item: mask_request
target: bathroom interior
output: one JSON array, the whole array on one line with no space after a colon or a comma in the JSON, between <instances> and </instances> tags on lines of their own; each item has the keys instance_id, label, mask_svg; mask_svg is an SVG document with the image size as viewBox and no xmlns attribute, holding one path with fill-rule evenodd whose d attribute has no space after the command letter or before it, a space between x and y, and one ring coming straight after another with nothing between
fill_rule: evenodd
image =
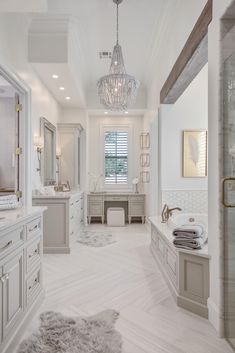
<instances>
[{"instance_id":1,"label":"bathroom interior","mask_svg":"<svg viewBox=\"0 0 235 353\"><path fill-rule=\"evenodd\" d=\"M234 221L235 193L235 124L234 120L235 98L235 1L225 0L174 1L150 0L147 8L143 1L125 0L79 1L37 0L36 5L28 2L0 5L0 95L0 353L22 353L51 351L69 353L98 351L113 353L195 353L229 353L235 351L235 226ZM122 75L129 80L129 90L136 90L133 101L120 107L118 98L110 99L118 93L123 81L118 81ZM114 91L107 94L108 76L119 74ZM173 18L175 11L179 11L184 23ZM123 42L123 59L118 51ZM138 48L134 29L140 37ZM139 77L125 76L127 71ZM53 328L56 340L49 334ZM136 24L144 21L144 29ZM145 9L147 21L142 19ZM69 330L76 330L76 337Z\"/></svg>"}]
</instances>

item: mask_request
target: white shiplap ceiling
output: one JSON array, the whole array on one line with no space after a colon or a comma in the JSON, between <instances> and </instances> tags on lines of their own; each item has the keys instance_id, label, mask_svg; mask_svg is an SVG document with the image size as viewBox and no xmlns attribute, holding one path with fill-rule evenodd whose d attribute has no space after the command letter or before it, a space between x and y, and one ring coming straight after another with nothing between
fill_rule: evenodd
<instances>
[{"instance_id":1,"label":"white shiplap ceiling","mask_svg":"<svg viewBox=\"0 0 235 353\"><path fill-rule=\"evenodd\" d=\"M115 5L112 0L48 0L48 10L49 14L71 15L77 22L80 43L84 59L84 87L88 96L90 91L94 91L96 83L99 77L108 73L110 63L110 59L101 60L99 57L99 51L112 51L114 45L116 40L116 10ZM173 4L178 0L124 0L120 7L120 26L119 41L122 47L127 72L135 76L139 79L144 88L146 84L150 61L155 43L166 16L168 6Z\"/></svg>"}]
</instances>

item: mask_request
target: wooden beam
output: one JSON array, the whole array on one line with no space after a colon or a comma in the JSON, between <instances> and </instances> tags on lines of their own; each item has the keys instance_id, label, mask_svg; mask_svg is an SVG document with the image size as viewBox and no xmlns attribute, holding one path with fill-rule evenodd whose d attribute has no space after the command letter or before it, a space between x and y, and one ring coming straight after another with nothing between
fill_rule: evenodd
<instances>
[{"instance_id":1,"label":"wooden beam","mask_svg":"<svg viewBox=\"0 0 235 353\"><path fill-rule=\"evenodd\" d=\"M199 71L191 74L193 75L184 75L186 80L184 83L184 79L181 78L181 85L179 85L179 81L180 77L187 66L187 71L189 71L188 67L193 58L194 63L193 68L194 66L198 69L202 66L197 64L196 60L200 60L201 64L206 58L200 58L199 55L195 55L200 47L203 40L207 35L208 31L208 27L212 19L212 5L213 0L208 0L208 1L195 25L184 47L174 65L165 83L164 84L160 93L160 100L161 104L173 104L179 97L187 87ZM178 88L181 87L177 92L171 93L172 89L176 86L177 83ZM168 98L169 94L171 96L170 103ZM205 54L205 50L203 53Z\"/></svg>"}]
</instances>

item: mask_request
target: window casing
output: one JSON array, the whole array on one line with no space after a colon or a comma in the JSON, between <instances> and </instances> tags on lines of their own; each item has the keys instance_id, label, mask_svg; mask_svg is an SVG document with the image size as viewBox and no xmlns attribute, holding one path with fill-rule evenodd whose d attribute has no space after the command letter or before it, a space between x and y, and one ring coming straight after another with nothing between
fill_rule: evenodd
<instances>
[{"instance_id":1,"label":"window casing","mask_svg":"<svg viewBox=\"0 0 235 353\"><path fill-rule=\"evenodd\" d=\"M129 158L129 134L127 130L113 130L104 131L104 182L105 186L119 186L120 188L128 186Z\"/></svg>"}]
</instances>

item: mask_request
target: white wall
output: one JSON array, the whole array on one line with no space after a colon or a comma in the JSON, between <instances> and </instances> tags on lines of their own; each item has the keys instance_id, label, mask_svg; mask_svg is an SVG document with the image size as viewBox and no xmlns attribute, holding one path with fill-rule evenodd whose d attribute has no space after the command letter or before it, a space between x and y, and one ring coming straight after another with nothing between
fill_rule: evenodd
<instances>
[{"instance_id":1,"label":"white wall","mask_svg":"<svg viewBox=\"0 0 235 353\"><path fill-rule=\"evenodd\" d=\"M181 51L205 5L208 0L187 1L189 0L181 0L173 4L169 4L168 10L161 29L156 37L155 47L149 67L149 82L147 110L144 116L144 131L150 131L150 123L158 118L158 110L160 107L160 91ZM150 179L150 185L145 185L144 188L147 195L147 209L151 210L151 207L159 197L155 187L151 183L155 184L156 180ZM157 129L155 138L158 140ZM158 164L158 160L156 160L156 167ZM153 214L150 210L148 214ZM160 209L156 210L159 214ZM174 16L177 12L178 16ZM179 15L181 19L179 22Z\"/></svg>"},{"instance_id":2,"label":"white wall","mask_svg":"<svg viewBox=\"0 0 235 353\"><path fill-rule=\"evenodd\" d=\"M183 154L183 130L207 130L208 126L208 66L206 65L197 76L174 105L166 105L162 107L161 120L161 162L160 166L161 180L161 190L207 190L207 178L185 178L182 176Z\"/></svg>"},{"instance_id":3,"label":"white wall","mask_svg":"<svg viewBox=\"0 0 235 353\"><path fill-rule=\"evenodd\" d=\"M89 134L88 138L89 150L89 159L88 172L96 175L103 174L103 155L102 132L102 126L106 125L123 126L129 125L131 128L133 138L132 139L132 145L130 148L131 153L130 155L132 168L129 171L131 180L135 177L139 177L140 169L140 160L139 162L140 154L140 135L142 131L143 125L143 117L141 116L122 117L120 116L116 117L92 116L89 119Z\"/></svg>"},{"instance_id":4,"label":"white wall","mask_svg":"<svg viewBox=\"0 0 235 353\"><path fill-rule=\"evenodd\" d=\"M47 89L41 82L31 66L28 62L28 29L30 21L30 17L28 15L20 14L12 14L0 13L0 66L2 62L14 73L21 77L30 88L32 93L31 111L32 127L32 134L39 134L40 130L40 117L43 116L47 118L51 123L56 124L59 119L60 113L60 108L58 104ZM40 178L36 169L38 165L36 153L32 150L32 188L35 189L40 185Z\"/></svg>"}]
</instances>

